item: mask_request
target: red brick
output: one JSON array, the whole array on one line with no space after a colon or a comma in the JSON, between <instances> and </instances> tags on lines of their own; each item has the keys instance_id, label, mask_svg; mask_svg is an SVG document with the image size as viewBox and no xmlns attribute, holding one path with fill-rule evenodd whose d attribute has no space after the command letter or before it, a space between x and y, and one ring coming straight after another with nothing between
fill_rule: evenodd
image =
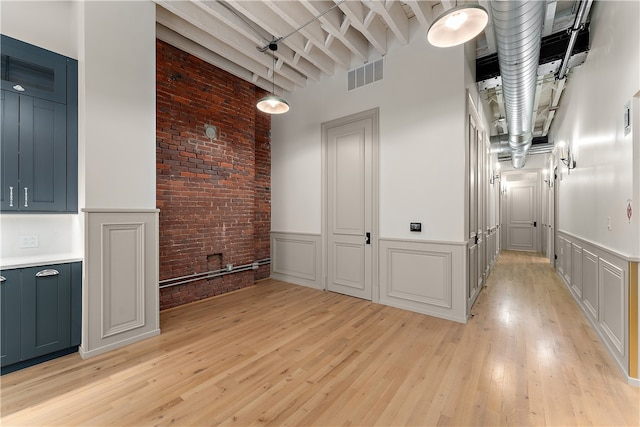
<instances>
[{"instance_id":1,"label":"red brick","mask_svg":"<svg viewBox=\"0 0 640 427\"><path fill-rule=\"evenodd\" d=\"M160 280L168 279L209 270L209 256L222 253L221 266L231 263L237 266L270 257L270 116L259 112L255 107L256 101L265 95L265 91L161 41L156 42L157 77L156 191L157 205L160 210ZM160 295L161 310L251 285L257 280L269 276L269 265L254 270L162 289ZM220 139L212 141L203 134L207 123L218 127Z\"/></svg>"}]
</instances>

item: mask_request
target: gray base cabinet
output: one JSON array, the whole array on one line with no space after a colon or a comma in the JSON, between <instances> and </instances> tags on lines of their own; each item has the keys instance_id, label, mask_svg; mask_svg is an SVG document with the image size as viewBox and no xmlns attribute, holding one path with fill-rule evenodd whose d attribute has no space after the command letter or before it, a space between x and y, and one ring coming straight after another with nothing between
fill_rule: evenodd
<instances>
[{"instance_id":1,"label":"gray base cabinet","mask_svg":"<svg viewBox=\"0 0 640 427\"><path fill-rule=\"evenodd\" d=\"M2 367L31 360L80 345L81 305L81 262L73 263L5 270L0 273L3 279L1 286L1 363Z\"/></svg>"}]
</instances>

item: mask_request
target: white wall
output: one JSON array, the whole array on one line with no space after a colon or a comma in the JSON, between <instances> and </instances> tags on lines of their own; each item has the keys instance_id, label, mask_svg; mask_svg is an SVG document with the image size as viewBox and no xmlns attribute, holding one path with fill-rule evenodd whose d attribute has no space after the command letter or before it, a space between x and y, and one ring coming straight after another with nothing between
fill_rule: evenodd
<instances>
[{"instance_id":1,"label":"white wall","mask_svg":"<svg viewBox=\"0 0 640 427\"><path fill-rule=\"evenodd\" d=\"M77 11L79 2L69 1L11 1L3 0L0 4L0 33L75 59L78 59L77 24Z\"/></svg>"},{"instance_id":2,"label":"white wall","mask_svg":"<svg viewBox=\"0 0 640 427\"><path fill-rule=\"evenodd\" d=\"M465 139L465 108L464 51L462 47L447 49L434 48L427 43L423 32L413 25L409 45L393 47L385 59L383 80L348 92L346 70L336 70L335 75L287 96L292 109L286 114L272 118L272 231L321 233L321 123L376 107L380 108L380 237L463 242L464 237ZM409 222L422 222L422 232L419 236L409 231Z\"/></svg>"},{"instance_id":3,"label":"white wall","mask_svg":"<svg viewBox=\"0 0 640 427\"><path fill-rule=\"evenodd\" d=\"M637 20L640 15L640 3L623 1L594 2L591 30L591 48L585 63L574 70L561 102L561 107L552 127L551 134L556 144L565 141L576 155L577 168L567 177L566 167L561 166L563 178L559 186L559 220L558 229L590 242L610 249L621 255L636 258L640 256L640 230L637 215L630 224L626 216L627 201L632 198L634 212L640 212L639 195L640 182L633 180L633 153L639 151L638 134L640 126L636 125L632 133L625 136L623 130L623 107L640 89L640 27ZM611 218L612 230L607 229L607 217Z\"/></svg>"},{"instance_id":4,"label":"white wall","mask_svg":"<svg viewBox=\"0 0 640 427\"><path fill-rule=\"evenodd\" d=\"M2 1L0 5L2 32L7 35L79 60L79 208L108 208L155 209L155 5L149 1L112 2ZM2 215L0 222L0 264L6 266L39 259L45 262L50 260L83 257L83 241L81 215ZM39 235L39 248L18 249L19 235Z\"/></svg>"},{"instance_id":5,"label":"white wall","mask_svg":"<svg viewBox=\"0 0 640 427\"><path fill-rule=\"evenodd\" d=\"M89 1L84 3L84 46L81 67L84 71L84 87L80 87L80 97L84 103L84 110L80 110L80 119L84 124L84 158L84 208L104 208L155 209L155 5L150 1Z\"/></svg>"}]
</instances>

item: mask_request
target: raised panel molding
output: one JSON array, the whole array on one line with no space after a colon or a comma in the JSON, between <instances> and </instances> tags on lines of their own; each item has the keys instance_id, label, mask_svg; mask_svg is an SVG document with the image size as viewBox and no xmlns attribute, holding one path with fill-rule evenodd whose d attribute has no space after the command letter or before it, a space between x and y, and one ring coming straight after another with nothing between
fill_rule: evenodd
<instances>
[{"instance_id":1,"label":"raised panel molding","mask_svg":"<svg viewBox=\"0 0 640 427\"><path fill-rule=\"evenodd\" d=\"M565 238L564 244L565 242L565 247L563 252L564 256L564 278L567 284L571 284L572 265L571 260L572 262L572 242L566 239Z\"/></svg>"},{"instance_id":2,"label":"raised panel molding","mask_svg":"<svg viewBox=\"0 0 640 427\"><path fill-rule=\"evenodd\" d=\"M560 276L564 278L564 239L558 236L556 246L559 249L557 255L558 256L557 269L560 275Z\"/></svg>"},{"instance_id":3,"label":"raised panel molding","mask_svg":"<svg viewBox=\"0 0 640 427\"><path fill-rule=\"evenodd\" d=\"M466 284L466 244L415 241L395 239L380 239L380 303L464 323L467 317Z\"/></svg>"},{"instance_id":4,"label":"raised panel molding","mask_svg":"<svg viewBox=\"0 0 640 427\"><path fill-rule=\"evenodd\" d=\"M85 246L83 292L82 341L79 351L83 358L91 357L160 334L159 322L158 251L158 210L110 210L84 209L85 217Z\"/></svg>"},{"instance_id":5,"label":"raised panel molding","mask_svg":"<svg viewBox=\"0 0 640 427\"><path fill-rule=\"evenodd\" d=\"M361 244L338 243L334 243L334 248L332 252L334 255L333 265L335 269L333 273L333 282L341 285L359 289L364 289L365 262L364 257L364 252ZM356 263L352 261L357 260Z\"/></svg>"},{"instance_id":6,"label":"raised panel molding","mask_svg":"<svg viewBox=\"0 0 640 427\"><path fill-rule=\"evenodd\" d=\"M102 224L102 252L103 256L102 265L103 276L101 285L103 294L102 315L102 338L107 337L144 326L145 322L144 315L144 286L145 282L144 267L144 222L125 224Z\"/></svg>"},{"instance_id":7,"label":"raised panel molding","mask_svg":"<svg viewBox=\"0 0 640 427\"><path fill-rule=\"evenodd\" d=\"M583 252L583 296L582 300L587 311L596 322L598 318L598 256L585 249Z\"/></svg>"},{"instance_id":8,"label":"raised panel molding","mask_svg":"<svg viewBox=\"0 0 640 427\"><path fill-rule=\"evenodd\" d=\"M322 289L321 273L321 264L320 235L314 234L293 233L281 232L271 232L271 239L272 258L271 263L271 276L272 278L296 284L312 287L318 289Z\"/></svg>"},{"instance_id":9,"label":"raised panel molding","mask_svg":"<svg viewBox=\"0 0 640 427\"><path fill-rule=\"evenodd\" d=\"M386 295L388 296L447 308L451 308L451 253L447 252L421 251L388 248L387 258L388 262L387 279L388 285Z\"/></svg>"},{"instance_id":10,"label":"raised panel molding","mask_svg":"<svg viewBox=\"0 0 640 427\"><path fill-rule=\"evenodd\" d=\"M626 282L623 270L608 262L600 258L599 269L599 277L600 289L599 293L600 301L600 309L599 314L600 324L604 332L622 357L625 353L625 321L625 296Z\"/></svg>"},{"instance_id":11,"label":"raised panel molding","mask_svg":"<svg viewBox=\"0 0 640 427\"><path fill-rule=\"evenodd\" d=\"M572 260L571 264L572 266L571 283L571 287L578 299L582 299L583 273L582 253L583 249L578 245L574 244L572 251Z\"/></svg>"}]
</instances>

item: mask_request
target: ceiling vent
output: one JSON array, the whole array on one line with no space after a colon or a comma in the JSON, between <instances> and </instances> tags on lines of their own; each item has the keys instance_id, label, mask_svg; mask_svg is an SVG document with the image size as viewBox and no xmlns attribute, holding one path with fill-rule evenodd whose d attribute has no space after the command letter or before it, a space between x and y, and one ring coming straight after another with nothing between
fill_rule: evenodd
<instances>
[{"instance_id":1,"label":"ceiling vent","mask_svg":"<svg viewBox=\"0 0 640 427\"><path fill-rule=\"evenodd\" d=\"M348 72L348 89L349 91L380 80L383 78L383 58L366 64Z\"/></svg>"}]
</instances>

